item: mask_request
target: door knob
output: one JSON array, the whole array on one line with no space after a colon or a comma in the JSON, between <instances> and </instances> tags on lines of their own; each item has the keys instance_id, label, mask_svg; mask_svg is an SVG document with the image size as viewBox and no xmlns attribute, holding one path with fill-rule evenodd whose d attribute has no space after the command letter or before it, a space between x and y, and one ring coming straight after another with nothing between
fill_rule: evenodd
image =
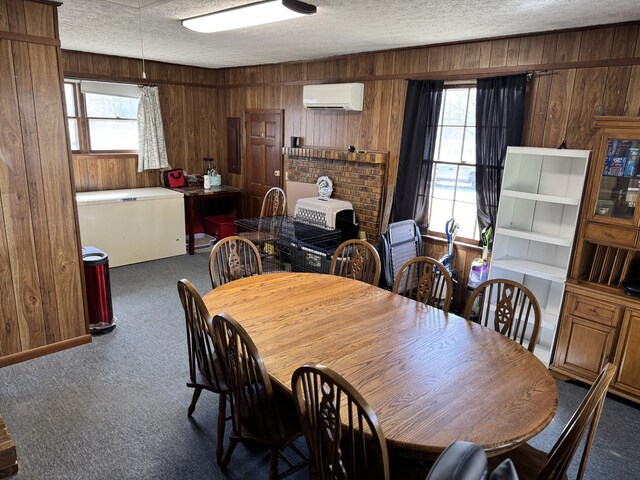
<instances>
[{"instance_id":1,"label":"door knob","mask_svg":"<svg viewBox=\"0 0 640 480\"><path fill-rule=\"evenodd\" d=\"M279 177L281 174L280 170L275 170L274 172L274 176Z\"/></svg>"}]
</instances>

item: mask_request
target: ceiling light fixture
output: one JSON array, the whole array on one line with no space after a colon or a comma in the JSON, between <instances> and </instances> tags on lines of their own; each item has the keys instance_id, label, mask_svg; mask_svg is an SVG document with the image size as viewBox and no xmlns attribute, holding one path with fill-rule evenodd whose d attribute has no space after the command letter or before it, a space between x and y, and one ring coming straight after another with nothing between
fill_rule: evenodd
<instances>
[{"instance_id":1,"label":"ceiling light fixture","mask_svg":"<svg viewBox=\"0 0 640 480\"><path fill-rule=\"evenodd\" d=\"M205 33L217 32L265 24L316 13L316 6L297 0L266 0L258 2L240 6L182 20L182 26L195 31Z\"/></svg>"}]
</instances>

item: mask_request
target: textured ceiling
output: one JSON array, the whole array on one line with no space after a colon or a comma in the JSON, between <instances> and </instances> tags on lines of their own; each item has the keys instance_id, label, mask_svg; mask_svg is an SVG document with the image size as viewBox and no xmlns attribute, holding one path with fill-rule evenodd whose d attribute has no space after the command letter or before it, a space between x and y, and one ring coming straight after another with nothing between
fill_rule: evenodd
<instances>
[{"instance_id":1,"label":"textured ceiling","mask_svg":"<svg viewBox=\"0 0 640 480\"><path fill-rule=\"evenodd\" d=\"M65 0L59 11L62 48L67 49L139 58L142 51L139 14L142 21L144 55L146 59L215 68L324 58L343 54L561 29L640 20L640 5L638 0L362 0L306 0L317 6L317 14L282 22L232 31L207 34L193 32L181 26L181 19L251 2L255 0L140 0L142 8L138 10L138 0Z\"/></svg>"}]
</instances>

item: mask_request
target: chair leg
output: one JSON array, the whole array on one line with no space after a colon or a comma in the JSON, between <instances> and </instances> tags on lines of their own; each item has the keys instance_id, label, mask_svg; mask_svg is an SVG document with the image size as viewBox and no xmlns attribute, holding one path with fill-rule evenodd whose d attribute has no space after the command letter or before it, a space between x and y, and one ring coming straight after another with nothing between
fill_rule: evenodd
<instances>
[{"instance_id":1,"label":"chair leg","mask_svg":"<svg viewBox=\"0 0 640 480\"><path fill-rule=\"evenodd\" d=\"M203 389L199 387L195 387L191 403L188 409L188 417L191 417L195 409L196 404L200 396L202 390Z\"/></svg>"},{"instance_id":2,"label":"chair leg","mask_svg":"<svg viewBox=\"0 0 640 480\"><path fill-rule=\"evenodd\" d=\"M230 461L231 456L238 442L238 440L230 438L229 440L229 444L220 464L221 469L225 469L228 465Z\"/></svg>"},{"instance_id":3,"label":"chair leg","mask_svg":"<svg viewBox=\"0 0 640 480\"><path fill-rule=\"evenodd\" d=\"M226 394L219 394L219 407L217 423L217 435L216 458L217 464L221 465L223 454L223 445L225 429L226 417Z\"/></svg>"},{"instance_id":4,"label":"chair leg","mask_svg":"<svg viewBox=\"0 0 640 480\"><path fill-rule=\"evenodd\" d=\"M270 469L269 474L269 480L278 480L278 448L272 448L270 453L269 460L269 465Z\"/></svg>"}]
</instances>

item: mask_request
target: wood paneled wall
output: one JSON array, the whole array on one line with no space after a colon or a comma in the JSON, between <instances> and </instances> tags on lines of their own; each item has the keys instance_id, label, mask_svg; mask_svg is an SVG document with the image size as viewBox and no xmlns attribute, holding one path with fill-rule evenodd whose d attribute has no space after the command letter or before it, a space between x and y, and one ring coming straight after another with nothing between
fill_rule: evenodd
<instances>
[{"instance_id":1,"label":"wood paneled wall","mask_svg":"<svg viewBox=\"0 0 640 480\"><path fill-rule=\"evenodd\" d=\"M303 136L303 144L343 148L350 145L369 150L391 151L385 202L383 225L388 218L391 197L395 188L407 78L447 79L456 80L532 71L533 75L530 85L524 139L524 145L556 147L566 138L569 148L591 148L593 135L592 118L598 106L603 105L608 115L637 115L640 111L640 46L639 23L418 48L360 54L313 62L256 66L219 70L218 75L218 124L222 126L225 116L241 116L245 109L266 109L281 108L285 110L284 136ZM365 83L365 105L363 113L305 110L302 105L302 84L342 82L361 81ZM234 175L231 182L241 187L244 178ZM221 132L218 137L219 144L224 147L225 139Z\"/></svg>"},{"instance_id":2,"label":"wood paneled wall","mask_svg":"<svg viewBox=\"0 0 640 480\"><path fill-rule=\"evenodd\" d=\"M216 77L215 71L192 67L164 64L157 62L144 62L148 80L144 83L158 83L169 164L175 168L182 168L191 173L203 173L203 157L214 157L216 152L217 128L215 124L216 92L211 86ZM78 191L87 191L160 186L160 174L156 172L137 173L137 155L80 155L74 154L73 159L76 176L76 187ZM128 81L134 83L141 82L142 62L135 59L67 51L63 53L65 77Z\"/></svg>"},{"instance_id":3,"label":"wood paneled wall","mask_svg":"<svg viewBox=\"0 0 640 480\"><path fill-rule=\"evenodd\" d=\"M82 281L82 265L70 159L63 107L60 50L57 34L57 4L40 1L0 0L0 319L0 366L90 341Z\"/></svg>"},{"instance_id":4,"label":"wood paneled wall","mask_svg":"<svg viewBox=\"0 0 640 480\"><path fill-rule=\"evenodd\" d=\"M599 106L603 106L607 115L640 115L640 23L627 24L426 47L358 54L311 62L287 63L193 72L184 67L160 65L148 70L148 78L163 85L167 82L199 82L216 88L196 87L205 90L200 98L208 102L204 109L201 103L188 101L193 85L185 85L182 94L162 99L174 112L169 122L178 122L180 117L201 118L199 133L190 138L174 133L168 144L174 165L183 166L181 157L197 151L196 159L207 154L216 158L225 183L243 187L246 168L242 151L242 174L228 174L226 167L226 117L242 117L245 110L284 109L284 138L300 136L304 145L344 148L353 145L360 149L390 151L386 188L380 200L384 206L382 229L386 223L396 182L407 80L411 78L459 80L532 71L523 143L529 146L557 147L565 138L569 148L592 149L593 135L592 118ZM348 112L305 110L302 105L302 88L304 84L358 81L366 83L364 112ZM131 60L67 52L65 56L65 70L79 74L90 73L106 79L111 73L137 79ZM456 265L460 272L467 271L467 265ZM127 63L129 72L117 65ZM83 57L76 61L68 56Z\"/></svg>"},{"instance_id":5,"label":"wood paneled wall","mask_svg":"<svg viewBox=\"0 0 640 480\"><path fill-rule=\"evenodd\" d=\"M386 195L392 195L395 184L406 89L406 78L439 78L456 80L534 71L530 86L524 143L530 146L558 146L566 137L569 148L590 148L593 131L590 121L598 106L603 105L608 115L637 115L640 111L640 23L463 43L349 55L321 61L276 64L213 70L146 61L147 81L159 84L167 134L167 144L172 165L199 172L201 156L214 156L226 183L243 187L244 174L226 174L226 117L243 117L245 109L284 109L284 137L299 136L305 145L345 148L352 144L360 149L391 151L391 158ZM360 81L365 83L365 107L363 112L349 112L305 110L302 105L302 88L303 84ZM75 52L63 52L65 74L69 76L139 82L142 63L138 60ZM149 179L127 176L123 181L147 185ZM92 189L98 184L79 180L79 187ZM111 180L102 180L103 185L112 185Z\"/></svg>"}]
</instances>

